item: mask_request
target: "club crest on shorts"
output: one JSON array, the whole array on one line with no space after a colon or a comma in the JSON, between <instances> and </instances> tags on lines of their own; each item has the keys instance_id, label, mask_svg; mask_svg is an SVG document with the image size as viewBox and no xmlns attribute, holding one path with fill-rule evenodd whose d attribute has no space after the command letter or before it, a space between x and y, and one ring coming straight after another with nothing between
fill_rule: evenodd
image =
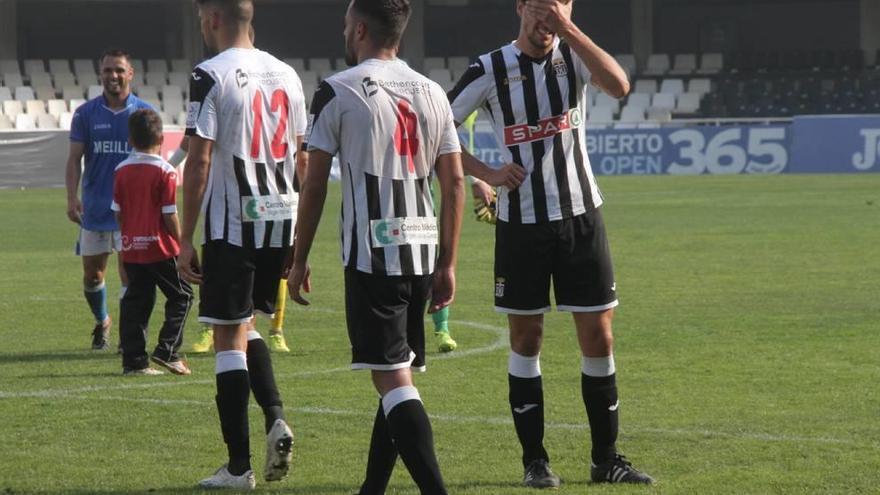
<instances>
[{"instance_id":1,"label":"club crest on shorts","mask_svg":"<svg viewBox=\"0 0 880 495\"><path fill-rule=\"evenodd\" d=\"M501 277L497 277L495 281L495 297L503 297L504 295L505 279Z\"/></svg>"}]
</instances>

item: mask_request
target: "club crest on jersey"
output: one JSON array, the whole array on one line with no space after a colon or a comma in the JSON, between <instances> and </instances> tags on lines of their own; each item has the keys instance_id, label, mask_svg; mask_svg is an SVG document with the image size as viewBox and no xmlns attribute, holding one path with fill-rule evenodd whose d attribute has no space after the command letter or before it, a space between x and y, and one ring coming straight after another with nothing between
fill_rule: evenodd
<instances>
[{"instance_id":1,"label":"club crest on jersey","mask_svg":"<svg viewBox=\"0 0 880 495\"><path fill-rule=\"evenodd\" d=\"M362 88L366 97L371 97L378 93L378 83L369 77L365 77L362 82Z\"/></svg>"},{"instance_id":2,"label":"club crest on jersey","mask_svg":"<svg viewBox=\"0 0 880 495\"><path fill-rule=\"evenodd\" d=\"M248 74L241 69L237 69L235 74L236 78L236 82L239 88L243 88L247 86L249 79Z\"/></svg>"},{"instance_id":3,"label":"club crest on jersey","mask_svg":"<svg viewBox=\"0 0 880 495\"><path fill-rule=\"evenodd\" d=\"M582 123L582 117L579 109L575 108L564 114L551 117L540 120L536 126L531 126L528 124L521 124L507 127L504 129L505 145L510 146L539 140L552 137L562 132L569 130L578 128Z\"/></svg>"},{"instance_id":4,"label":"club crest on jersey","mask_svg":"<svg viewBox=\"0 0 880 495\"><path fill-rule=\"evenodd\" d=\"M564 77L568 75L568 68L564 60L554 60L552 65L554 72L557 77Z\"/></svg>"},{"instance_id":5,"label":"club crest on jersey","mask_svg":"<svg viewBox=\"0 0 880 495\"><path fill-rule=\"evenodd\" d=\"M495 297L499 297L499 298L504 296L505 280L504 278L498 277L500 278L496 278L495 285Z\"/></svg>"}]
</instances>

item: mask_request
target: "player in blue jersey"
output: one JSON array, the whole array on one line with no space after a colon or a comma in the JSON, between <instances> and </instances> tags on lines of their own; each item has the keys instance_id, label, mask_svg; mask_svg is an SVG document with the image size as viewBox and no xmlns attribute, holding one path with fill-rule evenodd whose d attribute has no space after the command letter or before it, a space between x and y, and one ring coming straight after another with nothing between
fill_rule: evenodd
<instances>
[{"instance_id":1,"label":"player in blue jersey","mask_svg":"<svg viewBox=\"0 0 880 495\"><path fill-rule=\"evenodd\" d=\"M131 84L134 74L129 54L122 50L112 49L101 55L100 63L103 94L79 107L73 115L70 134L70 150L66 168L67 217L81 227L75 253L82 257L84 294L96 322L92 335L92 349L101 350L109 348L108 340L111 321L107 309L104 277L110 251L121 251L123 242L111 207L113 188L114 170L132 151L128 141L128 118L136 110L152 107L131 93ZM119 268L123 294L127 283L124 268ZM81 180L82 184L81 200L78 193Z\"/></svg>"}]
</instances>

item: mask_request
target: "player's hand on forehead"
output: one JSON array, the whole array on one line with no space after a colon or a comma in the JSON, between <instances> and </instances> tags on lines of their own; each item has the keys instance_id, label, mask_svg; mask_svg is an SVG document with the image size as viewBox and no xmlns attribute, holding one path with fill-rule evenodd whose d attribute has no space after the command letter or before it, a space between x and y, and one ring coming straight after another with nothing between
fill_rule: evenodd
<instances>
[{"instance_id":1,"label":"player's hand on forehead","mask_svg":"<svg viewBox=\"0 0 880 495\"><path fill-rule=\"evenodd\" d=\"M547 23L550 28L558 28L560 23L571 19L573 0L526 0L525 6L528 12L543 22Z\"/></svg>"}]
</instances>

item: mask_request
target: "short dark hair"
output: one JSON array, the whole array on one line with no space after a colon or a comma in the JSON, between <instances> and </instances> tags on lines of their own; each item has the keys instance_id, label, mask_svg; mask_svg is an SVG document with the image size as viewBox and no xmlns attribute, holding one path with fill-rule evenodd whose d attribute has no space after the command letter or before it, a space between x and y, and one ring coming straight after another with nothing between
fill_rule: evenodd
<instances>
[{"instance_id":1,"label":"short dark hair","mask_svg":"<svg viewBox=\"0 0 880 495\"><path fill-rule=\"evenodd\" d=\"M253 0L194 0L197 6L213 5L219 8L225 15L229 19L241 23L252 22L254 9Z\"/></svg>"},{"instance_id":2,"label":"short dark hair","mask_svg":"<svg viewBox=\"0 0 880 495\"><path fill-rule=\"evenodd\" d=\"M154 110L148 109L141 109L134 112L128 119L129 137L133 146L137 149L146 149L161 144L163 133L163 126L161 118Z\"/></svg>"},{"instance_id":3,"label":"short dark hair","mask_svg":"<svg viewBox=\"0 0 880 495\"><path fill-rule=\"evenodd\" d=\"M109 48L104 51L101 55L99 59L99 63L103 63L104 59L108 57L116 57L125 58L130 64L131 58L130 53L123 49L119 48Z\"/></svg>"},{"instance_id":4,"label":"short dark hair","mask_svg":"<svg viewBox=\"0 0 880 495\"><path fill-rule=\"evenodd\" d=\"M407 25L411 11L409 0L354 0L352 4L352 10L365 21L369 35L375 43L384 48L389 48L398 44Z\"/></svg>"}]
</instances>

